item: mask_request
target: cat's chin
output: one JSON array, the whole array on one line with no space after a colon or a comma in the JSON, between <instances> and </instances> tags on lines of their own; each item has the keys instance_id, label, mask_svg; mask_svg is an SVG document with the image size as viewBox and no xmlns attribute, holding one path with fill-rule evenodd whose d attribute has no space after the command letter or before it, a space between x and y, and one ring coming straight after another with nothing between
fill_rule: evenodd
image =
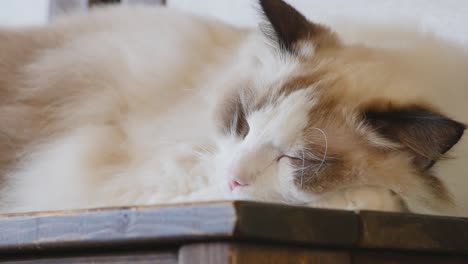
<instances>
[{"instance_id":1,"label":"cat's chin","mask_svg":"<svg viewBox=\"0 0 468 264\"><path fill-rule=\"evenodd\" d=\"M240 188L236 188L231 191L230 189L229 193L229 197L234 200L255 200L254 197L251 196L248 191L242 189L246 189L244 187Z\"/></svg>"},{"instance_id":2,"label":"cat's chin","mask_svg":"<svg viewBox=\"0 0 468 264\"><path fill-rule=\"evenodd\" d=\"M238 187L229 192L228 196L230 200L249 201L267 202L274 203L283 203L283 200L279 194L267 193L252 187Z\"/></svg>"}]
</instances>

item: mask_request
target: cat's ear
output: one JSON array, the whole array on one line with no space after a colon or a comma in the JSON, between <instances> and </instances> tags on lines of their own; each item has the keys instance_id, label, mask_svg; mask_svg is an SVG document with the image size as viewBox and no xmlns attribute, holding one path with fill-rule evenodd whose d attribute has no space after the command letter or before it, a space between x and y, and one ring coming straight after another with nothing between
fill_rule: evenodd
<instances>
[{"instance_id":1,"label":"cat's ear","mask_svg":"<svg viewBox=\"0 0 468 264\"><path fill-rule=\"evenodd\" d=\"M304 56L309 56L319 49L325 47L334 47L338 45L338 40L334 33L325 26L308 21L306 17L287 3L282 0L260 0L260 4L267 22L262 26L262 30L266 36L273 40L277 44L281 50L289 52L293 54Z\"/></svg>"},{"instance_id":2,"label":"cat's ear","mask_svg":"<svg viewBox=\"0 0 468 264\"><path fill-rule=\"evenodd\" d=\"M384 109L380 108L369 109L365 111L365 117L367 121L378 133L391 140L396 141L405 147L414 155L414 165L422 171L427 170L459 141L463 134L465 129L465 125L440 114L425 107L417 106L407 106L405 107L387 107Z\"/></svg>"}]
</instances>

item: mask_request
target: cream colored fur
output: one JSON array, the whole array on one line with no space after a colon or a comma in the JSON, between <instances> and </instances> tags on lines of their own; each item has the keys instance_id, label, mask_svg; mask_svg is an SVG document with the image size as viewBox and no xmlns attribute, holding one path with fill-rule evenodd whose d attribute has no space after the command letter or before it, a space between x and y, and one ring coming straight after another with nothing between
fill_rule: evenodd
<instances>
[{"instance_id":1,"label":"cream colored fur","mask_svg":"<svg viewBox=\"0 0 468 264\"><path fill-rule=\"evenodd\" d=\"M8 100L0 101L0 120L13 119L11 129L1 127L2 141L10 139L17 162L1 171L5 178L0 194L0 207L2 212L48 210L105 206L153 204L209 200L244 199L349 209L399 210L399 202L387 188L373 184L339 188L324 195L310 194L293 186L291 177L292 171L286 160L274 162L284 147L300 144L298 135L307 123L307 114L316 104L313 90L300 90L278 99L277 103L249 117L250 134L244 141L219 135L215 117L217 109L225 94L248 83L257 94L265 93L266 87L283 82L290 75L301 70L301 64L293 56L279 57L259 31L235 28L222 23L162 8L134 7L96 10L89 14L66 17L46 27L10 32L0 31L0 38L26 38L14 47L35 45L27 52L16 54L20 63L1 61L12 61L8 54L0 55L0 73L9 74L0 91ZM467 123L468 65L461 50L432 38L382 27L367 30L361 25L358 30L334 28L345 41L397 49L399 56L407 59L409 68L433 71L432 75L413 76L418 82L409 81L389 64L381 67L384 74L378 76L358 73L355 78L368 78L368 85L360 88L359 98L349 98L358 101L376 95L388 97L402 102L419 99L429 102L454 119ZM426 213L468 215L468 174L468 143L464 139L451 154L459 158L436 163L436 173L454 195L455 207L426 207L424 201L416 201L426 195L416 180L402 180L406 193L405 200L412 211ZM228 181L232 175L256 176L251 187L229 190ZM401 85L383 91L373 85L387 78L401 78ZM32 132L18 139L18 127L24 127ZM406 172L403 165L400 176L396 174L392 184L397 185ZM33 113L38 117L23 124L19 120ZM310 57L315 53L308 48L303 53ZM19 74L9 72L4 68L15 68Z\"/></svg>"}]
</instances>

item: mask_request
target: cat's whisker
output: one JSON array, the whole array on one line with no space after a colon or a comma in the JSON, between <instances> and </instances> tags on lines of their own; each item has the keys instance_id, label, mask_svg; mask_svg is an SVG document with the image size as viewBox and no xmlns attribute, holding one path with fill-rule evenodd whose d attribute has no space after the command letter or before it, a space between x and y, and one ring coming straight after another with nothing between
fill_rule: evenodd
<instances>
[{"instance_id":1,"label":"cat's whisker","mask_svg":"<svg viewBox=\"0 0 468 264\"><path fill-rule=\"evenodd\" d=\"M304 149L302 149L302 163L301 178L301 189L303 186L304 170L305 164L305 156Z\"/></svg>"},{"instance_id":2,"label":"cat's whisker","mask_svg":"<svg viewBox=\"0 0 468 264\"><path fill-rule=\"evenodd\" d=\"M300 171L301 175L301 186L302 188L303 184L308 182L312 180L314 178L308 178L304 179L304 175L306 170L310 168L317 167L316 171L313 173L317 176L320 171L321 168L323 167L328 156L328 138L326 134L322 129L318 128L312 128L319 131L322 135L324 139L324 151L322 157L319 157L313 154L316 152L310 147L308 147L304 146L301 150L302 158L302 165L296 170ZM307 159L310 160L315 160L320 161L320 165L316 166L316 164L312 164L307 166L305 164L306 159L305 158L305 152L308 152Z\"/></svg>"},{"instance_id":3,"label":"cat's whisker","mask_svg":"<svg viewBox=\"0 0 468 264\"><path fill-rule=\"evenodd\" d=\"M315 174L317 175L318 174L320 170L323 166L327 157L328 151L328 138L326 134L322 129L314 127L316 128L312 128L316 130L317 130L322 133L322 134L324 138L325 148L323 157L321 162L317 169Z\"/></svg>"},{"instance_id":4,"label":"cat's whisker","mask_svg":"<svg viewBox=\"0 0 468 264\"><path fill-rule=\"evenodd\" d=\"M212 152L196 151L196 150L192 153L195 155L199 158L203 158L208 157L212 154L214 153Z\"/></svg>"}]
</instances>

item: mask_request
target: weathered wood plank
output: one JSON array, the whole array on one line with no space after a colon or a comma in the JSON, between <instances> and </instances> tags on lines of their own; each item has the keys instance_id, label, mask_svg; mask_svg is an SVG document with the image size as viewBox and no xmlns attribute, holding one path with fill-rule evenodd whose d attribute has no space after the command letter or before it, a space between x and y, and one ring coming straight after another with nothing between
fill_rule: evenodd
<instances>
[{"instance_id":1,"label":"weathered wood plank","mask_svg":"<svg viewBox=\"0 0 468 264\"><path fill-rule=\"evenodd\" d=\"M339 264L350 264L350 256L349 252L342 250L309 249L294 247L283 247L268 245L238 244L217 243L202 243L183 246L179 252L179 264L197 264L201 263L208 264L264 264L301 263Z\"/></svg>"},{"instance_id":2,"label":"weathered wood plank","mask_svg":"<svg viewBox=\"0 0 468 264\"><path fill-rule=\"evenodd\" d=\"M468 256L439 255L435 254L408 253L382 252L356 252L352 254L352 263L355 264L417 264L464 264L468 263Z\"/></svg>"},{"instance_id":3,"label":"weathered wood plank","mask_svg":"<svg viewBox=\"0 0 468 264\"><path fill-rule=\"evenodd\" d=\"M236 215L234 207L228 203L209 203L202 204L168 207L144 207L89 210L64 213L47 213L0 216L0 252L4 251L8 252L14 250L39 250L77 247L105 247L136 243L180 243L200 239L210 239L228 237L232 236L235 227Z\"/></svg>"},{"instance_id":4,"label":"weathered wood plank","mask_svg":"<svg viewBox=\"0 0 468 264\"><path fill-rule=\"evenodd\" d=\"M232 247L232 264L239 264L249 263L254 264L269 264L302 263L338 264L350 264L350 257L348 252L340 250L327 250L313 249L293 248L269 246L238 245L237 245Z\"/></svg>"},{"instance_id":5,"label":"weathered wood plank","mask_svg":"<svg viewBox=\"0 0 468 264\"><path fill-rule=\"evenodd\" d=\"M278 241L311 244L317 244L331 246L351 246L357 243L359 234L357 218L355 214L350 211L328 210L282 205L271 205L259 203L236 203L236 207L239 217L239 222L235 230L236 236L248 239L261 239L271 241Z\"/></svg>"},{"instance_id":6,"label":"weathered wood plank","mask_svg":"<svg viewBox=\"0 0 468 264\"><path fill-rule=\"evenodd\" d=\"M209 203L187 204L167 206L115 208L59 212L0 215L0 252L42 251L61 249L111 248L144 245L181 245L191 242L235 241L264 242L275 244L351 248L384 249L414 251L429 251L468 254L468 218L440 217L409 214L396 214L392 213L339 211L249 202L211 202Z\"/></svg>"},{"instance_id":7,"label":"weathered wood plank","mask_svg":"<svg viewBox=\"0 0 468 264\"><path fill-rule=\"evenodd\" d=\"M196 243L198 244L193 244L182 246L179 252L178 259L180 264L196 264L200 263L207 264L226 264L231 263L231 250L229 245L225 243Z\"/></svg>"},{"instance_id":8,"label":"weathered wood plank","mask_svg":"<svg viewBox=\"0 0 468 264\"><path fill-rule=\"evenodd\" d=\"M65 263L69 264L82 263L126 264L128 263L145 264L178 264L177 251L171 252L161 252L147 253L143 252L124 254L115 253L113 254L107 254L95 255L91 254L84 256L76 256L44 257L33 257L13 260L13 258L7 259L0 259L0 263L21 264L52 264ZM16 257L20 258L21 256Z\"/></svg>"},{"instance_id":9,"label":"weathered wood plank","mask_svg":"<svg viewBox=\"0 0 468 264\"><path fill-rule=\"evenodd\" d=\"M427 251L462 252L468 253L468 219L464 218L446 217L411 214L404 214L363 211L359 215L361 227L361 238L358 246L368 248L379 248L405 250L423 250Z\"/></svg>"},{"instance_id":10,"label":"weathered wood plank","mask_svg":"<svg viewBox=\"0 0 468 264\"><path fill-rule=\"evenodd\" d=\"M143 207L104 209L80 211L16 215L0 216L0 251L23 250L41 250L59 248L82 247L105 247L136 243L157 243L161 244L174 243L182 244L188 241L201 240L227 239L280 241L297 243L350 246L356 243L358 237L356 220L353 212L325 210L277 205L246 202L216 202L166 207Z\"/></svg>"}]
</instances>

